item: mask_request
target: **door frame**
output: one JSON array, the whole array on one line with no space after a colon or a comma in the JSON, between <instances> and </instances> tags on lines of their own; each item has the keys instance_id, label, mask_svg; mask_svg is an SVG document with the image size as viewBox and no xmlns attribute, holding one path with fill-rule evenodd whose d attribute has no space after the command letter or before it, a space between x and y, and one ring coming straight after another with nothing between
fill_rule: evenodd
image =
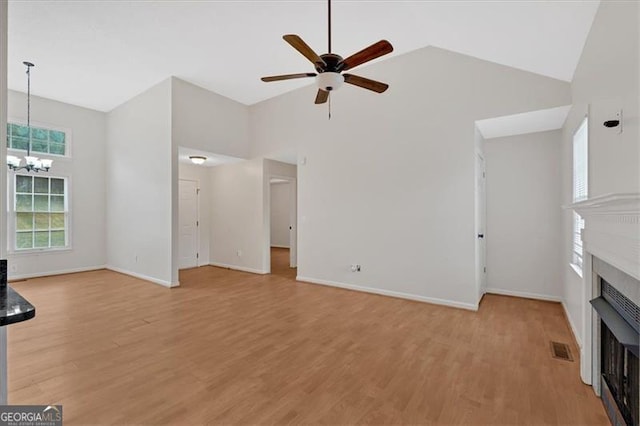
<instances>
[{"instance_id":1,"label":"door frame","mask_svg":"<svg viewBox=\"0 0 640 426\"><path fill-rule=\"evenodd\" d=\"M298 231L297 198L297 177L286 176L275 174L266 175L267 186L266 207L266 217L268 221L266 228L265 250L266 266L267 273L271 274L271 232L270 228L271 208L271 179L281 179L288 181L290 194L289 201L290 233L289 232L290 268L297 268L297 253Z\"/></svg>"},{"instance_id":2,"label":"door frame","mask_svg":"<svg viewBox=\"0 0 640 426\"><path fill-rule=\"evenodd\" d=\"M476 178L475 193L476 222L475 226L476 248L478 251L477 255L476 267L478 295L478 303L486 292L488 287L486 265L487 267L487 242L486 213L487 209L486 194L486 161L482 153L476 151L475 160L475 180ZM481 174L483 190L481 194L478 182ZM482 242L479 242L480 237L477 236L481 233L483 233ZM482 249L484 252L482 257L480 252ZM479 211L482 208L482 212Z\"/></svg>"},{"instance_id":3,"label":"door frame","mask_svg":"<svg viewBox=\"0 0 640 426\"><path fill-rule=\"evenodd\" d=\"M196 254L197 252L196 261L196 268L201 266L199 257L200 245L200 220L201 222L200 213L200 183L198 179L179 178L178 193L178 226L180 229L180 181L184 181L193 182L196 184L196 219L197 223L196 228ZM179 270L192 268L191 267L185 268L180 268L180 244L178 240L178 262ZM180 238L180 230L177 237Z\"/></svg>"}]
</instances>

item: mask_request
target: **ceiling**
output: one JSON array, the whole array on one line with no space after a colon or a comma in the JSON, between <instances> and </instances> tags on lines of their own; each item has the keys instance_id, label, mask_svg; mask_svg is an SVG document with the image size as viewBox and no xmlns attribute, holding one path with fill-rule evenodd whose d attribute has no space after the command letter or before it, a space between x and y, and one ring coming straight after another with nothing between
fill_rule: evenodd
<instances>
[{"instance_id":1,"label":"ceiling","mask_svg":"<svg viewBox=\"0 0 640 426\"><path fill-rule=\"evenodd\" d=\"M297 33L320 54L326 52L326 2L309 0L289 1L14 1L9 2L9 88L24 91L26 85L22 60L30 60L36 64L32 77L32 90L34 94L106 112L172 75L249 105L313 82L309 80L263 83L258 79L264 75L313 71L311 64L280 38L287 33ZM383 38L395 45L393 56L431 45L567 81L571 80L599 2L594 1L391 1L337 0L333 2L333 50L345 57Z\"/></svg>"},{"instance_id":2,"label":"ceiling","mask_svg":"<svg viewBox=\"0 0 640 426\"><path fill-rule=\"evenodd\" d=\"M558 107L499 117L476 121L476 124L484 139L490 139L539 132L552 130L556 130L562 128L572 106L562 106Z\"/></svg>"}]
</instances>

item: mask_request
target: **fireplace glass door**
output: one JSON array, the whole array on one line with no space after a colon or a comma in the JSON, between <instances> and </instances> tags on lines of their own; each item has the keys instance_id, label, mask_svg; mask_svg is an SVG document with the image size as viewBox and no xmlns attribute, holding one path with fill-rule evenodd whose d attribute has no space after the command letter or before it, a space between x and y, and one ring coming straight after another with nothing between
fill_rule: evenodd
<instances>
[{"instance_id":1,"label":"fireplace glass door","mask_svg":"<svg viewBox=\"0 0 640 426\"><path fill-rule=\"evenodd\" d=\"M640 374L638 357L628 350L619 342L604 322L602 322L601 333L601 354L602 364L601 369L603 378L609 388L621 414L628 425L639 426L640 422L639 416L640 412L639 404L640 398Z\"/></svg>"}]
</instances>

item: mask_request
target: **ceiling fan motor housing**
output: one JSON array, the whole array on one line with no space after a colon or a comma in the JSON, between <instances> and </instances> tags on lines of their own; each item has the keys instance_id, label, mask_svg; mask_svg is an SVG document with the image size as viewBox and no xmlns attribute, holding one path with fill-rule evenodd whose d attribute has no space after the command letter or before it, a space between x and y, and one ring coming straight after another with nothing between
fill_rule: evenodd
<instances>
[{"instance_id":1,"label":"ceiling fan motor housing","mask_svg":"<svg viewBox=\"0 0 640 426\"><path fill-rule=\"evenodd\" d=\"M317 75L316 80L319 89L326 91L332 91L336 90L341 87L344 82L344 77L340 73L334 72L324 72Z\"/></svg>"}]
</instances>

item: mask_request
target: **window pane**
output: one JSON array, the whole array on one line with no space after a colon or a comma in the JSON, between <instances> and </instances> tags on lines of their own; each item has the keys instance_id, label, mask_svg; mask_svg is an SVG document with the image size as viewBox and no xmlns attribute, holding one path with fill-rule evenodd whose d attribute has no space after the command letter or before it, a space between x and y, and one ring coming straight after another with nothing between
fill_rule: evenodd
<instances>
[{"instance_id":1,"label":"window pane","mask_svg":"<svg viewBox=\"0 0 640 426\"><path fill-rule=\"evenodd\" d=\"M65 214L63 213L52 213L51 215L50 213L51 221L51 228L54 229L64 229L65 225Z\"/></svg>"},{"instance_id":2,"label":"window pane","mask_svg":"<svg viewBox=\"0 0 640 426\"><path fill-rule=\"evenodd\" d=\"M60 212L64 211L64 196L51 195L51 211Z\"/></svg>"},{"instance_id":3,"label":"window pane","mask_svg":"<svg viewBox=\"0 0 640 426\"><path fill-rule=\"evenodd\" d=\"M46 130L38 128L32 128L32 139L42 141L47 141L48 139L48 133Z\"/></svg>"},{"instance_id":4,"label":"window pane","mask_svg":"<svg viewBox=\"0 0 640 426\"><path fill-rule=\"evenodd\" d=\"M52 231L51 234L51 246L54 247L63 247L66 245L65 236L65 232L63 231Z\"/></svg>"},{"instance_id":5,"label":"window pane","mask_svg":"<svg viewBox=\"0 0 640 426\"><path fill-rule=\"evenodd\" d=\"M32 248L33 246L33 233L31 232L18 232L16 235L16 248L21 249L25 249Z\"/></svg>"},{"instance_id":6,"label":"window pane","mask_svg":"<svg viewBox=\"0 0 640 426\"><path fill-rule=\"evenodd\" d=\"M62 179L51 178L51 194L64 194L64 180Z\"/></svg>"},{"instance_id":7,"label":"window pane","mask_svg":"<svg viewBox=\"0 0 640 426\"><path fill-rule=\"evenodd\" d=\"M32 191L32 177L30 176L24 176L16 175L16 192L21 193L31 193Z\"/></svg>"},{"instance_id":8,"label":"window pane","mask_svg":"<svg viewBox=\"0 0 640 426\"><path fill-rule=\"evenodd\" d=\"M32 141L31 150L32 152L47 153L48 153L48 142L44 141L34 140Z\"/></svg>"},{"instance_id":9,"label":"window pane","mask_svg":"<svg viewBox=\"0 0 640 426\"><path fill-rule=\"evenodd\" d=\"M16 197L16 211L26 211L28 212L33 211L32 199L32 195L25 195L17 194Z\"/></svg>"},{"instance_id":10,"label":"window pane","mask_svg":"<svg viewBox=\"0 0 640 426\"><path fill-rule=\"evenodd\" d=\"M34 247L37 248L42 248L49 247L49 234L48 230L43 232L35 232L35 236Z\"/></svg>"},{"instance_id":11,"label":"window pane","mask_svg":"<svg viewBox=\"0 0 640 426\"><path fill-rule=\"evenodd\" d=\"M28 128L29 127L16 124L11 124L11 135L14 136L18 136L28 138Z\"/></svg>"},{"instance_id":12,"label":"window pane","mask_svg":"<svg viewBox=\"0 0 640 426\"><path fill-rule=\"evenodd\" d=\"M45 212L49 211L48 198L50 198L46 195L34 195L34 210L40 212Z\"/></svg>"},{"instance_id":13,"label":"window pane","mask_svg":"<svg viewBox=\"0 0 640 426\"><path fill-rule=\"evenodd\" d=\"M59 144L64 144L65 140L65 133L63 132L51 130L49 132L49 137L52 142L61 143Z\"/></svg>"},{"instance_id":14,"label":"window pane","mask_svg":"<svg viewBox=\"0 0 640 426\"><path fill-rule=\"evenodd\" d=\"M65 145L63 144L51 142L50 144L49 151L51 154L64 155L65 155Z\"/></svg>"},{"instance_id":15,"label":"window pane","mask_svg":"<svg viewBox=\"0 0 640 426\"><path fill-rule=\"evenodd\" d=\"M34 193L48 194L49 190L49 178L35 177L34 180Z\"/></svg>"},{"instance_id":16,"label":"window pane","mask_svg":"<svg viewBox=\"0 0 640 426\"><path fill-rule=\"evenodd\" d=\"M17 137L12 137L12 146L10 146L14 149L27 150L28 146L29 143L27 138Z\"/></svg>"},{"instance_id":17,"label":"window pane","mask_svg":"<svg viewBox=\"0 0 640 426\"><path fill-rule=\"evenodd\" d=\"M49 228L49 214L47 213L37 213L39 214L35 214L35 226L36 230L48 230Z\"/></svg>"},{"instance_id":18,"label":"window pane","mask_svg":"<svg viewBox=\"0 0 640 426\"><path fill-rule=\"evenodd\" d=\"M16 216L16 226L17 230L32 230L33 228L33 213L17 213Z\"/></svg>"}]
</instances>

